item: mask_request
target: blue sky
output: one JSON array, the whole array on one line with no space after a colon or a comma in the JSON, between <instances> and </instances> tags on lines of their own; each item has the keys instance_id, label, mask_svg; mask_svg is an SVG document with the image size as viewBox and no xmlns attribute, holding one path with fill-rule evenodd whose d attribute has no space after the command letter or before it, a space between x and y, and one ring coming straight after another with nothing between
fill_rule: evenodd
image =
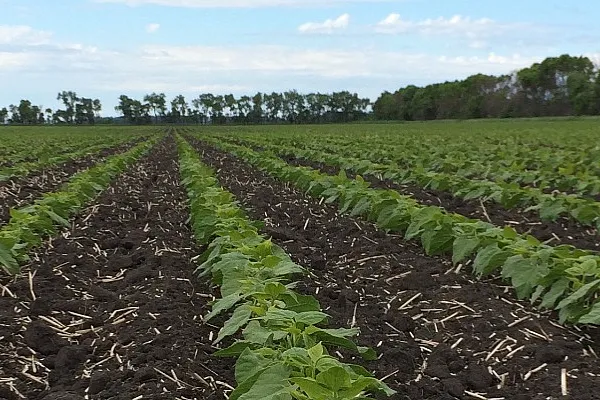
<instances>
[{"instance_id":1,"label":"blue sky","mask_svg":"<svg viewBox=\"0 0 600 400\"><path fill-rule=\"evenodd\" d=\"M585 55L600 63L600 6L596 0L581 0L570 5L554 0L505 0L501 2L463 0L163 0L0 0L0 107L27 98L44 107L57 107L56 92L71 89L83 96L101 98L106 115L113 115L117 97L121 94L139 98L153 91L164 92L171 97L182 92L189 100L203 92L243 94L297 89L303 92L349 90L374 99L384 90L392 91L407 84L424 84L460 78L476 73L504 74L548 57L562 54Z\"/></svg>"}]
</instances>

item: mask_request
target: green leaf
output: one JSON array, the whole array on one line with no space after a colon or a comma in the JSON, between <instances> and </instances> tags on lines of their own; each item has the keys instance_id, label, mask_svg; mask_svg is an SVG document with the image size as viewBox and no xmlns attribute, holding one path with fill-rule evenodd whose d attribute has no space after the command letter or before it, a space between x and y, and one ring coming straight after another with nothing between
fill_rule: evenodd
<instances>
[{"instance_id":1,"label":"green leaf","mask_svg":"<svg viewBox=\"0 0 600 400\"><path fill-rule=\"evenodd\" d=\"M476 188L475 188L467 193L464 197L464 200L469 200L476 199L480 198L484 196L486 192L486 187L481 186Z\"/></svg>"},{"instance_id":2,"label":"green leaf","mask_svg":"<svg viewBox=\"0 0 600 400\"><path fill-rule=\"evenodd\" d=\"M548 267L542 264L537 263L535 260L517 255L507 259L502 269L502 276L505 278L510 278L513 286L517 291L519 299L522 299L530 296L533 290L539 283L540 279L547 275L549 271Z\"/></svg>"},{"instance_id":3,"label":"green leaf","mask_svg":"<svg viewBox=\"0 0 600 400\"><path fill-rule=\"evenodd\" d=\"M281 300L283 300L286 305L286 309L297 312L314 311L320 311L321 309L320 303L313 296L296 294L292 295L288 294L281 295Z\"/></svg>"},{"instance_id":4,"label":"green leaf","mask_svg":"<svg viewBox=\"0 0 600 400\"><path fill-rule=\"evenodd\" d=\"M575 292L566 298L561 301L558 305L556 309L562 309L577 302L586 296L591 292L597 289L600 284L600 279L591 282L585 285L580 288Z\"/></svg>"},{"instance_id":5,"label":"green leaf","mask_svg":"<svg viewBox=\"0 0 600 400\"><path fill-rule=\"evenodd\" d=\"M592 203L582 205L571 211L571 215L578 221L582 223L587 225L591 225L600 215L600 209L597 203L594 202Z\"/></svg>"},{"instance_id":6,"label":"green leaf","mask_svg":"<svg viewBox=\"0 0 600 400\"><path fill-rule=\"evenodd\" d=\"M205 321L208 321L217 315L224 311L228 310L233 307L236 303L243 298L238 293L233 293L220 299L213 304L212 309L210 313L205 316Z\"/></svg>"},{"instance_id":7,"label":"green leaf","mask_svg":"<svg viewBox=\"0 0 600 400\"><path fill-rule=\"evenodd\" d=\"M423 227L427 224L433 221L437 218L439 218L442 214L439 208L435 207L426 207L417 211L411 218L411 223L407 229L404 237L408 240L412 239L420 235L423 231Z\"/></svg>"},{"instance_id":8,"label":"green leaf","mask_svg":"<svg viewBox=\"0 0 600 400\"><path fill-rule=\"evenodd\" d=\"M561 278L553 283L549 291L543 296L542 301L539 307L554 309L557 302L564 294L568 290L570 285L570 281L566 278Z\"/></svg>"},{"instance_id":9,"label":"green leaf","mask_svg":"<svg viewBox=\"0 0 600 400\"><path fill-rule=\"evenodd\" d=\"M289 377L289 373L285 367L276 364L275 366L271 367L261 374L256 382L249 391L240 396L237 400L291 400L292 398L291 394L292 389L287 379Z\"/></svg>"},{"instance_id":10,"label":"green leaf","mask_svg":"<svg viewBox=\"0 0 600 400\"><path fill-rule=\"evenodd\" d=\"M346 370L341 367L334 367L319 373L316 378L317 382L326 387L330 389L334 392L339 392L340 389L350 387L351 383L350 376Z\"/></svg>"},{"instance_id":11,"label":"green leaf","mask_svg":"<svg viewBox=\"0 0 600 400\"><path fill-rule=\"evenodd\" d=\"M480 276L489 274L504 264L510 253L499 248L497 244L493 244L484 248L479 251L473 265L474 271Z\"/></svg>"},{"instance_id":12,"label":"green leaf","mask_svg":"<svg viewBox=\"0 0 600 400\"><path fill-rule=\"evenodd\" d=\"M271 361L266 359L262 356L248 348L246 348L240 355L236 363L235 368L235 376L236 382L241 383L252 377L256 372L258 370L265 369Z\"/></svg>"},{"instance_id":13,"label":"green leaf","mask_svg":"<svg viewBox=\"0 0 600 400\"><path fill-rule=\"evenodd\" d=\"M384 230L399 231L404 231L407 227L407 214L397 203L387 206L380 211L376 218L376 222L377 226Z\"/></svg>"},{"instance_id":14,"label":"green leaf","mask_svg":"<svg viewBox=\"0 0 600 400\"><path fill-rule=\"evenodd\" d=\"M593 306L588 313L581 317L578 321L578 323L583 324L591 324L600 325L600 301L597 301Z\"/></svg>"},{"instance_id":15,"label":"green leaf","mask_svg":"<svg viewBox=\"0 0 600 400\"><path fill-rule=\"evenodd\" d=\"M222 271L222 279L221 286L220 290L223 297L227 297L232 294L244 292L243 282L247 277L246 271L239 269L241 270L230 270Z\"/></svg>"},{"instance_id":16,"label":"green leaf","mask_svg":"<svg viewBox=\"0 0 600 400\"><path fill-rule=\"evenodd\" d=\"M509 226L505 226L503 229L502 234L503 237L507 239L514 240L518 238L518 232L513 228Z\"/></svg>"},{"instance_id":17,"label":"green leaf","mask_svg":"<svg viewBox=\"0 0 600 400\"><path fill-rule=\"evenodd\" d=\"M257 321L254 320L249 322L245 329L242 332L245 339L250 342L258 344L264 346L269 339L274 340L281 340L289 334L285 331L275 330L270 330L262 325Z\"/></svg>"},{"instance_id":18,"label":"green leaf","mask_svg":"<svg viewBox=\"0 0 600 400\"><path fill-rule=\"evenodd\" d=\"M218 336L214 343L214 345L218 343L226 337L230 336L234 334L242 327L247 324L252 314L250 305L244 304L237 308L234 312L232 316L224 325L219 332Z\"/></svg>"},{"instance_id":19,"label":"green leaf","mask_svg":"<svg viewBox=\"0 0 600 400\"><path fill-rule=\"evenodd\" d=\"M286 367L278 363L258 372L239 385L229 396L229 400L292 400L291 393L292 389L288 380L290 373Z\"/></svg>"},{"instance_id":20,"label":"green leaf","mask_svg":"<svg viewBox=\"0 0 600 400\"><path fill-rule=\"evenodd\" d=\"M368 212L370 208L371 202L371 200L367 197L362 197L354 207L352 211L350 212L350 216L354 217L355 216L359 216L364 214Z\"/></svg>"},{"instance_id":21,"label":"green leaf","mask_svg":"<svg viewBox=\"0 0 600 400\"><path fill-rule=\"evenodd\" d=\"M361 356L364 360L371 361L377 360L377 354L374 349L364 346L357 346L358 351Z\"/></svg>"},{"instance_id":22,"label":"green leaf","mask_svg":"<svg viewBox=\"0 0 600 400\"><path fill-rule=\"evenodd\" d=\"M324 354L324 349L321 343L318 343L318 344L308 349L308 354L313 363L316 363Z\"/></svg>"},{"instance_id":23,"label":"green leaf","mask_svg":"<svg viewBox=\"0 0 600 400\"><path fill-rule=\"evenodd\" d=\"M315 325L325 320L329 316L323 312L317 311L309 311L307 312L297 313L294 318L296 322L301 323L308 325Z\"/></svg>"},{"instance_id":24,"label":"green leaf","mask_svg":"<svg viewBox=\"0 0 600 400\"><path fill-rule=\"evenodd\" d=\"M563 213L567 211L566 207L559 201L554 201L552 202L546 202L541 204L539 211L540 218L544 221L553 221L557 220L559 216Z\"/></svg>"},{"instance_id":25,"label":"green leaf","mask_svg":"<svg viewBox=\"0 0 600 400\"><path fill-rule=\"evenodd\" d=\"M54 212L50 210L46 210L45 213L55 222L60 225L68 227L70 225L69 221Z\"/></svg>"},{"instance_id":26,"label":"green leaf","mask_svg":"<svg viewBox=\"0 0 600 400\"><path fill-rule=\"evenodd\" d=\"M560 309L558 315L559 313L559 324L563 324L567 322L574 323L581 317L585 314L584 310L581 304L574 303L565 306L565 307Z\"/></svg>"},{"instance_id":27,"label":"green leaf","mask_svg":"<svg viewBox=\"0 0 600 400\"><path fill-rule=\"evenodd\" d=\"M305 273L304 269L290 260L283 260L273 267L272 271L273 276L286 276Z\"/></svg>"},{"instance_id":28,"label":"green leaf","mask_svg":"<svg viewBox=\"0 0 600 400\"><path fill-rule=\"evenodd\" d=\"M253 344L248 341L236 341L235 343L225 349L221 349L212 354L213 356L218 357L238 357L245 349L253 347Z\"/></svg>"},{"instance_id":29,"label":"green leaf","mask_svg":"<svg viewBox=\"0 0 600 400\"><path fill-rule=\"evenodd\" d=\"M352 374L356 374L356 371L352 368L357 366L353 365L343 364L332 356L324 355L315 362L315 359L311 360L315 363L315 366L318 371L322 371L326 370L330 368L342 366L340 367L350 368ZM367 370L367 376L371 376L368 372Z\"/></svg>"},{"instance_id":30,"label":"green leaf","mask_svg":"<svg viewBox=\"0 0 600 400\"><path fill-rule=\"evenodd\" d=\"M317 382L311 378L292 378L291 381L297 385L298 385L301 390L306 393L309 399L314 400L327 400L334 399L334 392L324 387Z\"/></svg>"},{"instance_id":31,"label":"green leaf","mask_svg":"<svg viewBox=\"0 0 600 400\"><path fill-rule=\"evenodd\" d=\"M285 364L292 367L302 369L311 366L311 360L307 350L305 348L293 347L282 353L281 357Z\"/></svg>"},{"instance_id":32,"label":"green leaf","mask_svg":"<svg viewBox=\"0 0 600 400\"><path fill-rule=\"evenodd\" d=\"M0 242L0 264L7 273L11 275L17 275L20 271L20 267L17 261L12 254L11 249L7 248L4 244Z\"/></svg>"},{"instance_id":33,"label":"green leaf","mask_svg":"<svg viewBox=\"0 0 600 400\"><path fill-rule=\"evenodd\" d=\"M435 230L426 230L421 237L422 244L425 250L427 255L437 255L450 250L454 239L451 225L437 226Z\"/></svg>"},{"instance_id":34,"label":"green leaf","mask_svg":"<svg viewBox=\"0 0 600 400\"><path fill-rule=\"evenodd\" d=\"M282 294L286 293L288 289L282 284L278 282L270 282L265 285L264 292L269 295L270 295L272 299L278 299Z\"/></svg>"},{"instance_id":35,"label":"green leaf","mask_svg":"<svg viewBox=\"0 0 600 400\"><path fill-rule=\"evenodd\" d=\"M580 279L581 277L594 276L598 275L600 272L597 261L594 259L588 259L583 262L578 264L573 267L566 269L565 273L569 275Z\"/></svg>"},{"instance_id":36,"label":"green leaf","mask_svg":"<svg viewBox=\"0 0 600 400\"><path fill-rule=\"evenodd\" d=\"M352 341L347 338L358 335L359 330L355 328L348 329L344 328L332 329L323 329L313 326L309 326L305 331L306 334L313 337L318 342L322 342L325 344L329 344L355 351L361 355L366 360L372 360L377 359L375 352L371 349L364 347L359 347Z\"/></svg>"},{"instance_id":37,"label":"green leaf","mask_svg":"<svg viewBox=\"0 0 600 400\"><path fill-rule=\"evenodd\" d=\"M477 238L475 238L464 236L460 236L454 240L453 247L453 255L452 260L454 264L456 264L463 261L471 255L479 245L481 241Z\"/></svg>"}]
</instances>

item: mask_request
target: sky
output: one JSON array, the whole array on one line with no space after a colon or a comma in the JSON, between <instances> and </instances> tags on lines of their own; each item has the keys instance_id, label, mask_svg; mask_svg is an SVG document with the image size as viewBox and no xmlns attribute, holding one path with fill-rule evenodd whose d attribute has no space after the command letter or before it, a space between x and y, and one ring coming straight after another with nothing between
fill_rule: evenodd
<instances>
[{"instance_id":1,"label":"sky","mask_svg":"<svg viewBox=\"0 0 600 400\"><path fill-rule=\"evenodd\" d=\"M347 90L375 100L383 90L394 91L409 84L421 85L463 78L476 73L505 74L552 56L564 54L585 55L600 65L600 4L595 0L580 0L572 3L559 0L141 0L0 0L0 107L16 104L24 98L44 107L56 108L61 106L55 97L60 90L72 90L85 97L100 98L104 107L103 115L115 115L114 107L120 94L140 99L148 92L165 92L169 98L181 93L189 100L205 92L240 95L296 89L302 93Z\"/></svg>"}]
</instances>

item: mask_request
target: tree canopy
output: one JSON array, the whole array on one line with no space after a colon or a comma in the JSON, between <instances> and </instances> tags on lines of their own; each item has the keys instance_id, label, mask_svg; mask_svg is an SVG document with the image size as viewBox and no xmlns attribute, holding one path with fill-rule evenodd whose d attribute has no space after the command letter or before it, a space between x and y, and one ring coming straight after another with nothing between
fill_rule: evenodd
<instances>
[{"instance_id":1,"label":"tree canopy","mask_svg":"<svg viewBox=\"0 0 600 400\"><path fill-rule=\"evenodd\" d=\"M600 72L588 57L573 57L565 54L559 57L548 58L542 62L520 70L508 75L495 76L480 74L474 75L463 80L434 84L423 87L408 86L393 93L385 92L374 102L373 109L375 118L383 120L417 120L526 117L584 115L600 115Z\"/></svg>"},{"instance_id":2,"label":"tree canopy","mask_svg":"<svg viewBox=\"0 0 600 400\"><path fill-rule=\"evenodd\" d=\"M61 91L57 96L63 107L55 110L35 105L29 100L23 99L17 104L0 109L0 124L92 124L99 123L160 124L191 124L332 123L368 120L418 120L595 115L600 115L600 70L588 57L556 56L509 74L497 76L481 74L472 75L463 80L433 84L421 87L409 85L394 92L385 91L373 102L348 91L302 94L295 90L239 96L204 93L188 99L179 93L169 101L164 93L148 93L140 100L122 94L115 109L120 116L116 118L99 118L102 107L100 100L83 97L72 91Z\"/></svg>"}]
</instances>

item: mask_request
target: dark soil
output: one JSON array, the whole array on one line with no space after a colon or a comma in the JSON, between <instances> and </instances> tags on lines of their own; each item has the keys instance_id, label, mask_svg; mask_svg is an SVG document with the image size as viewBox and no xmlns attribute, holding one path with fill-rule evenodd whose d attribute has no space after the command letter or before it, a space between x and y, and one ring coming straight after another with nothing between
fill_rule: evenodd
<instances>
[{"instance_id":1,"label":"dark soil","mask_svg":"<svg viewBox=\"0 0 600 400\"><path fill-rule=\"evenodd\" d=\"M489 202L483 204L475 200L467 201L454 196L449 192L427 189L414 185L401 185L389 180L384 180L372 175L363 176L374 188L393 189L404 195L410 195L422 204L442 207L447 211L463 215L470 218L479 219L500 226L511 226L521 233L527 233L551 245L569 244L581 249L600 251L600 237L594 228L584 227L571 219L564 217L554 222L542 222L536 212L526 212L520 209L507 210L497 203ZM305 159L287 156L282 158L291 165L312 167L328 174L338 175L340 168Z\"/></svg>"},{"instance_id":2,"label":"dark soil","mask_svg":"<svg viewBox=\"0 0 600 400\"><path fill-rule=\"evenodd\" d=\"M8 222L10 218L9 209L22 206L31 202L46 192L52 192L68 181L73 174L89 168L101 162L109 156L125 152L144 139L136 139L136 140L116 147L103 149L92 155L76 159L60 164L54 165L45 169L26 176L15 178L4 182L0 182L0 225Z\"/></svg>"},{"instance_id":3,"label":"dark soil","mask_svg":"<svg viewBox=\"0 0 600 400\"><path fill-rule=\"evenodd\" d=\"M500 398L517 400L566 398L586 400L600 398L600 366L598 359L600 336L596 329L572 330L557 325L554 315L540 314L527 303L516 302L511 290L498 281L475 281L467 271L454 268L447 259L426 256L419 245L377 230L373 225L339 215L335 209L303 194L229 155L192 139L206 162L214 167L222 184L236 195L254 219L266 221L265 232L286 249L297 262L309 268L313 274L302 281L301 290L314 294L331 317L331 326L358 326L361 330L360 343L376 347L381 359L367 366L399 392L394 399L473 399ZM561 397L561 375L564 368L569 397Z\"/></svg>"},{"instance_id":4,"label":"dark soil","mask_svg":"<svg viewBox=\"0 0 600 400\"><path fill-rule=\"evenodd\" d=\"M208 302L213 298L209 284L194 280L192 259L199 251L187 226L186 198L178 178L176 149L172 138L168 138L114 183L100 198L75 221L74 228L51 242L35 256L35 261L25 269L24 275L14 280L3 279L0 291L0 399L185 399L225 399L223 392L233 381L233 361L213 358L210 338L216 338L218 327L202 323L202 317L209 309ZM27 272L34 274L30 285Z\"/></svg>"}]
</instances>

